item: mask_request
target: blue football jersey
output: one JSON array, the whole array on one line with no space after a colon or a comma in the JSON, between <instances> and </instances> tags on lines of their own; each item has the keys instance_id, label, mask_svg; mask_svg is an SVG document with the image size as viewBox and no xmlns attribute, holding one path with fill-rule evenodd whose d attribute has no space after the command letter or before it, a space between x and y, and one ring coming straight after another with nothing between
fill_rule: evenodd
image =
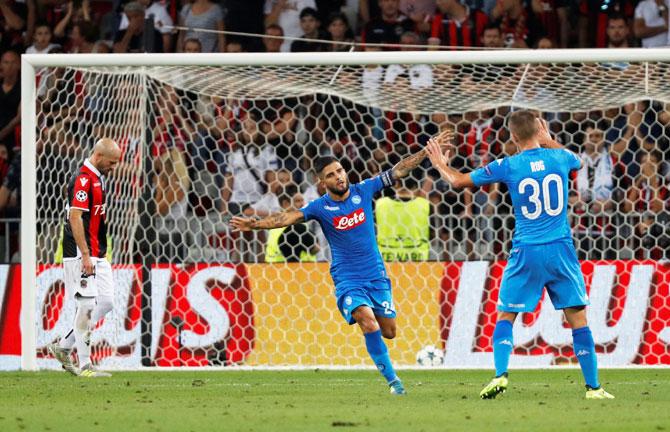
<instances>
[{"instance_id":1,"label":"blue football jersey","mask_svg":"<svg viewBox=\"0 0 670 432\"><path fill-rule=\"evenodd\" d=\"M513 156L496 160L484 167L471 172L472 181L478 186L499 182L505 183L508 187L514 208L515 222L515 231L513 241L513 246L545 244L556 241L571 240L571 232L567 216L569 172L579 169L581 162L575 154L565 149L553 149L538 148L524 151Z\"/></svg>"},{"instance_id":2,"label":"blue football jersey","mask_svg":"<svg viewBox=\"0 0 670 432\"><path fill-rule=\"evenodd\" d=\"M387 277L385 266L377 245L373 212L373 195L384 187L391 185L388 176L384 174L350 186L350 196L344 201L334 201L326 194L312 201L301 209L306 220L316 220L320 225L325 236L328 241L332 252L331 273L336 288L350 282L358 282L379 280ZM382 182L382 176L387 180Z\"/></svg>"}]
</instances>

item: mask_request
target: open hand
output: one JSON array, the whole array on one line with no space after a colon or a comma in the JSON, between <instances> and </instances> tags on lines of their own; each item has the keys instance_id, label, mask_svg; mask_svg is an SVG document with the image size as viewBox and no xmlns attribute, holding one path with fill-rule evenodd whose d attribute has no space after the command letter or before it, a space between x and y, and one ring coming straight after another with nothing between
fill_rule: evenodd
<instances>
[{"instance_id":1,"label":"open hand","mask_svg":"<svg viewBox=\"0 0 670 432\"><path fill-rule=\"evenodd\" d=\"M251 231L253 228L253 224L256 219L250 218L246 218L235 216L230 220L230 224L233 228L234 231Z\"/></svg>"},{"instance_id":2,"label":"open hand","mask_svg":"<svg viewBox=\"0 0 670 432\"><path fill-rule=\"evenodd\" d=\"M426 148L427 153L430 160L434 167L441 171L444 168L448 165L449 156L450 152L448 149L445 155L439 142L437 137L432 137L428 142Z\"/></svg>"},{"instance_id":3,"label":"open hand","mask_svg":"<svg viewBox=\"0 0 670 432\"><path fill-rule=\"evenodd\" d=\"M544 145L545 143L553 141L546 120L539 117L536 120L538 127L538 132L537 137L540 145Z\"/></svg>"}]
</instances>

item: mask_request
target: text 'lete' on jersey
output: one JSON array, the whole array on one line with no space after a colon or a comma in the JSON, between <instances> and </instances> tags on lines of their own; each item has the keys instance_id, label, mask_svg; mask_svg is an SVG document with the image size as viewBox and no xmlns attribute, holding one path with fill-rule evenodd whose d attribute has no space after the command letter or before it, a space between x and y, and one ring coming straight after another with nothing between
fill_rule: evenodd
<instances>
[{"instance_id":1,"label":"text 'lete' on jersey","mask_svg":"<svg viewBox=\"0 0 670 432\"><path fill-rule=\"evenodd\" d=\"M92 258L105 258L107 250L106 234L107 235L105 199L105 179L89 160L86 160L78 173L70 179L67 189L67 211L63 239L63 256L64 260L80 257L81 253L77 247L69 221L69 216L71 209L77 209L83 211L82 218L86 241Z\"/></svg>"},{"instance_id":2,"label":"text 'lete' on jersey","mask_svg":"<svg viewBox=\"0 0 670 432\"><path fill-rule=\"evenodd\" d=\"M334 201L326 194L312 201L301 209L306 221L313 220L318 221L329 244L332 252L331 274L336 288L351 282L373 281L387 278L385 266L378 248L375 231L373 209L373 199L375 194L383 188L391 185L391 180L388 172L381 175L350 186L350 196L344 201Z\"/></svg>"}]
</instances>

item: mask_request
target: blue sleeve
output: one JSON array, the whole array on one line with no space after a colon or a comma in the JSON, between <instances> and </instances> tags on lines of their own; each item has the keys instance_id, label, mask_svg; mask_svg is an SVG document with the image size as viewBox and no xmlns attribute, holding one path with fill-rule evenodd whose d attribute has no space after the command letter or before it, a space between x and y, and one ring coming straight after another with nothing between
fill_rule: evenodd
<instances>
[{"instance_id":1,"label":"blue sleeve","mask_svg":"<svg viewBox=\"0 0 670 432\"><path fill-rule=\"evenodd\" d=\"M322 200L316 199L311 201L299 210L303 213L305 221L318 220L319 212L319 207L318 203Z\"/></svg>"},{"instance_id":2,"label":"blue sleeve","mask_svg":"<svg viewBox=\"0 0 670 432\"><path fill-rule=\"evenodd\" d=\"M580 169L581 165L581 160L578 155L566 149L564 149L565 156L568 164L569 170L570 171L572 171Z\"/></svg>"},{"instance_id":3,"label":"blue sleeve","mask_svg":"<svg viewBox=\"0 0 670 432\"><path fill-rule=\"evenodd\" d=\"M507 163L507 159L498 159L485 166L471 172L471 178L475 186L480 186L498 182L502 182L506 179Z\"/></svg>"},{"instance_id":4,"label":"blue sleeve","mask_svg":"<svg viewBox=\"0 0 670 432\"><path fill-rule=\"evenodd\" d=\"M376 176L370 179L365 180L359 183L358 186L362 193L371 198L378 192L385 187L389 187L393 186L394 182L391 170L387 170Z\"/></svg>"}]
</instances>

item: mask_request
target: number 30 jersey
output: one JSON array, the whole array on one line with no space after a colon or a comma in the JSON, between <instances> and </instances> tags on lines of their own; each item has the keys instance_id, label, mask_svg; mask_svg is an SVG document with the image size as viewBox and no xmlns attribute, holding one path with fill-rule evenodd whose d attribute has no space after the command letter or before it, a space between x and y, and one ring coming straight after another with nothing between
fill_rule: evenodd
<instances>
[{"instance_id":1,"label":"number 30 jersey","mask_svg":"<svg viewBox=\"0 0 670 432\"><path fill-rule=\"evenodd\" d=\"M74 175L68 183L67 192L67 210L63 238L63 260L81 258L81 253L76 244L69 221L69 216L72 209L82 210L82 217L86 241L92 258L105 258L107 251L107 231L105 211L105 187L104 178L98 170L92 165L90 161L86 160L78 173Z\"/></svg>"},{"instance_id":2,"label":"number 30 jersey","mask_svg":"<svg viewBox=\"0 0 670 432\"><path fill-rule=\"evenodd\" d=\"M505 183L508 187L514 208L515 222L515 231L513 239L513 247L542 244L560 241L571 241L571 232L567 216L569 173L580 168L581 162L576 154L564 149L553 149L537 148L524 151L516 155L496 160L489 164L472 172L471 177L474 184L478 186L499 182Z\"/></svg>"}]
</instances>

